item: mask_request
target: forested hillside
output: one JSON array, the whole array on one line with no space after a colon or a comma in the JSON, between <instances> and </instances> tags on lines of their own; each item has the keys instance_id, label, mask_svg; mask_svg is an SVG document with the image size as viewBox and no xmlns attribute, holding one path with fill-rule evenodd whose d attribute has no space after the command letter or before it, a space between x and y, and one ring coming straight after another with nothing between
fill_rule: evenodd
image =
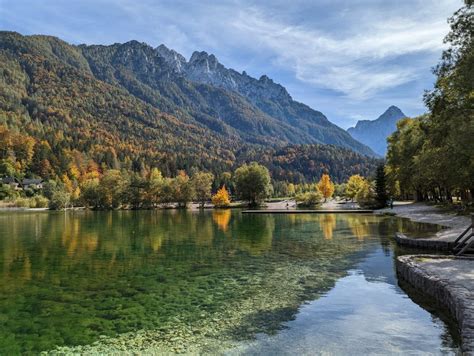
<instances>
[{"instance_id":1,"label":"forested hillside","mask_svg":"<svg viewBox=\"0 0 474 356\"><path fill-rule=\"evenodd\" d=\"M159 165L166 171L174 171L178 168L186 169L194 165L209 169L218 166L226 167L235 159L234 155L241 143L231 136L227 137L217 135L187 118L177 118L160 111L116 86L98 80L85 70L87 64L74 47L66 47L57 39L44 37L28 38L13 34L4 34L0 43L1 80L1 122L10 129L32 137L35 141L34 146L42 145L53 151L51 166L60 171L66 168L60 164L69 160L71 155L84 156L112 168L120 163L130 167L142 164ZM59 59L65 57L68 63ZM36 147L35 152L41 151ZM33 170L35 174L41 173Z\"/></svg>"},{"instance_id":2,"label":"forested hillside","mask_svg":"<svg viewBox=\"0 0 474 356\"><path fill-rule=\"evenodd\" d=\"M136 79L125 66L118 69L109 65L109 60L92 60L94 47L89 48L88 56L84 56L84 48L71 46L56 38L45 36L22 36L16 33L4 32L0 34L0 154L2 175L35 176L50 179L71 173L71 167L83 174L91 171L115 168L138 172L159 168L165 176L176 175L179 170L191 171L195 169L212 171L217 174L230 170L237 164L259 156L251 153L266 151L271 156L295 135L302 140L307 140L283 124L276 128L267 124L269 119L241 97L219 88L185 81L180 82L152 81L155 76L166 76L166 71L156 73L160 66L154 65L140 78L143 82L150 81L149 87ZM320 171L303 168L312 165L336 167L335 160L344 160L346 156L357 157L357 164L348 167L347 176L360 170L372 171L373 160L348 150L320 146L317 151L321 162L312 161L307 154L292 159L302 166L300 174L278 173L278 177L291 180L314 179ZM225 117L241 114L242 119L227 125ZM266 158L257 160L277 167L280 163ZM203 108L214 100L219 100L207 114ZM255 133L244 137L241 133L248 130ZM217 106L222 110L217 114L213 111ZM180 96L180 92L188 92L188 96ZM312 150L312 145L302 151ZM167 91L166 97L159 93Z\"/></svg>"},{"instance_id":3,"label":"forested hillside","mask_svg":"<svg viewBox=\"0 0 474 356\"><path fill-rule=\"evenodd\" d=\"M314 177L321 177L323 173L328 173L336 183L341 183L347 180L351 175L358 174L367 177L372 176L376 170L377 166L381 163L380 159L366 157L348 149L344 149L331 145L292 145L277 149L263 149L245 152L242 156L247 162L256 161L266 166L270 171L274 180L281 181L286 181L294 183L301 183L314 181Z\"/></svg>"}]
</instances>

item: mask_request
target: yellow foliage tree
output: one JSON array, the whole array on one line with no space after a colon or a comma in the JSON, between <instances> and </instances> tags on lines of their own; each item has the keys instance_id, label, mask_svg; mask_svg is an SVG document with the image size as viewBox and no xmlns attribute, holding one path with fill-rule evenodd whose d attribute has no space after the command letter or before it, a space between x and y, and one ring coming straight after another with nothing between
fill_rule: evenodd
<instances>
[{"instance_id":1,"label":"yellow foliage tree","mask_svg":"<svg viewBox=\"0 0 474 356\"><path fill-rule=\"evenodd\" d=\"M328 174L323 174L320 180L317 185L317 189L320 191L323 196L325 200L325 201L333 195L334 191L335 188L333 183L332 183Z\"/></svg>"},{"instance_id":2,"label":"yellow foliage tree","mask_svg":"<svg viewBox=\"0 0 474 356\"><path fill-rule=\"evenodd\" d=\"M295 189L295 185L293 183L289 183L287 189L288 196L292 196L291 197L295 195L296 191Z\"/></svg>"},{"instance_id":3,"label":"yellow foliage tree","mask_svg":"<svg viewBox=\"0 0 474 356\"><path fill-rule=\"evenodd\" d=\"M72 163L69 167L69 173L72 178L76 180L79 180L81 176L81 173L79 169L76 164Z\"/></svg>"},{"instance_id":4,"label":"yellow foliage tree","mask_svg":"<svg viewBox=\"0 0 474 356\"><path fill-rule=\"evenodd\" d=\"M61 179L64 184L65 189L68 193L72 193L74 189L73 183L68 176L69 175L63 174L62 178Z\"/></svg>"},{"instance_id":5,"label":"yellow foliage tree","mask_svg":"<svg viewBox=\"0 0 474 356\"><path fill-rule=\"evenodd\" d=\"M80 187L76 185L71 193L71 198L73 201L77 201L80 197L81 195L81 191Z\"/></svg>"},{"instance_id":6,"label":"yellow foliage tree","mask_svg":"<svg viewBox=\"0 0 474 356\"><path fill-rule=\"evenodd\" d=\"M227 190L224 184L224 186L217 191L215 195L212 196L212 202L215 207L228 207L230 204L230 199L229 194Z\"/></svg>"},{"instance_id":7,"label":"yellow foliage tree","mask_svg":"<svg viewBox=\"0 0 474 356\"><path fill-rule=\"evenodd\" d=\"M366 183L364 178L362 176L358 175L354 175L349 178L349 179L346 186L346 196L352 200L354 199L360 190L360 189L364 187Z\"/></svg>"}]
</instances>

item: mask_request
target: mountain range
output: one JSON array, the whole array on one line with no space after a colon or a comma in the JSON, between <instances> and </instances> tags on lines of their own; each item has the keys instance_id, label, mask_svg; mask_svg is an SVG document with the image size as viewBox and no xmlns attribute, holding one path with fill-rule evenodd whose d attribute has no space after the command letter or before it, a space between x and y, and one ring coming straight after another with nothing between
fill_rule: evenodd
<instances>
[{"instance_id":1,"label":"mountain range","mask_svg":"<svg viewBox=\"0 0 474 356\"><path fill-rule=\"evenodd\" d=\"M396 123L401 119L407 117L397 106L390 106L384 113L374 120L362 120L358 121L355 127L352 127L347 130L352 137L368 146L379 155L385 156L387 149L387 137L393 133L396 129Z\"/></svg>"},{"instance_id":2,"label":"mountain range","mask_svg":"<svg viewBox=\"0 0 474 356\"><path fill-rule=\"evenodd\" d=\"M347 132L330 122L322 113L292 99L286 89L266 76L257 79L224 67L215 57L204 52L194 52L188 62L182 55L162 45L156 48L136 41L110 45L71 45L55 37L42 35L26 36L12 32L0 32L0 123L44 141L57 153L54 164L63 164L61 154L70 158L71 152L86 152L93 160L110 167L116 160L123 165L139 165L144 163L162 168L165 174L173 174L179 169L189 170L195 168L224 171L237 162L246 161L249 156L271 161L268 157L260 157L256 152L268 155L293 145L308 145L325 157L319 164L320 169L329 169L337 156L344 157L355 171L361 167L375 167L375 154L370 148L351 137ZM306 148L289 149L293 163L295 153L303 155L302 160L310 160L314 153L309 154ZM303 166L314 167L314 162Z\"/></svg>"},{"instance_id":3,"label":"mountain range","mask_svg":"<svg viewBox=\"0 0 474 356\"><path fill-rule=\"evenodd\" d=\"M246 141L260 143L290 143L294 144L313 143L331 144L352 149L362 154L375 155L370 149L355 140L343 130L329 121L322 113L292 99L285 88L264 75L257 79L223 66L214 55L203 52L194 52L188 62L182 55L162 45L154 48L144 43L132 41L126 43L107 46L78 46L94 75L101 80L118 85L152 105L165 112L179 116L189 116L216 132L228 135L235 135Z\"/></svg>"}]
</instances>

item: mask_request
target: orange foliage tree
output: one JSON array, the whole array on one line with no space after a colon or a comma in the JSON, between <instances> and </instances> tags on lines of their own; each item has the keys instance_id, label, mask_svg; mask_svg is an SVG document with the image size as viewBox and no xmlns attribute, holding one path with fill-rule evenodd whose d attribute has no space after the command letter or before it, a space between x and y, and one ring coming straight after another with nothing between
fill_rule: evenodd
<instances>
[{"instance_id":1,"label":"orange foliage tree","mask_svg":"<svg viewBox=\"0 0 474 356\"><path fill-rule=\"evenodd\" d=\"M320 191L325 199L325 201L333 195L334 191L335 188L333 183L332 183L328 174L323 174L320 180L317 185L318 190Z\"/></svg>"},{"instance_id":2,"label":"orange foliage tree","mask_svg":"<svg viewBox=\"0 0 474 356\"><path fill-rule=\"evenodd\" d=\"M230 199L229 194L227 190L224 185L217 191L215 195L212 196L212 203L213 203L215 207L228 207L230 204Z\"/></svg>"}]
</instances>

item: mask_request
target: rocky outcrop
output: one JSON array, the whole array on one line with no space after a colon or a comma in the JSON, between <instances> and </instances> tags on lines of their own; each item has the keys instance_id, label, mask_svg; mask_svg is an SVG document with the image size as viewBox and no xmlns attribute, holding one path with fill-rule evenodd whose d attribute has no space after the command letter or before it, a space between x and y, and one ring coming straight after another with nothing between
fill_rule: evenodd
<instances>
[{"instance_id":1,"label":"rocky outcrop","mask_svg":"<svg viewBox=\"0 0 474 356\"><path fill-rule=\"evenodd\" d=\"M176 72L178 73L182 73L185 69L186 63L186 59L182 55L175 51L166 47L166 46L162 44L156 48L156 51L160 57L164 59L167 64Z\"/></svg>"}]
</instances>

